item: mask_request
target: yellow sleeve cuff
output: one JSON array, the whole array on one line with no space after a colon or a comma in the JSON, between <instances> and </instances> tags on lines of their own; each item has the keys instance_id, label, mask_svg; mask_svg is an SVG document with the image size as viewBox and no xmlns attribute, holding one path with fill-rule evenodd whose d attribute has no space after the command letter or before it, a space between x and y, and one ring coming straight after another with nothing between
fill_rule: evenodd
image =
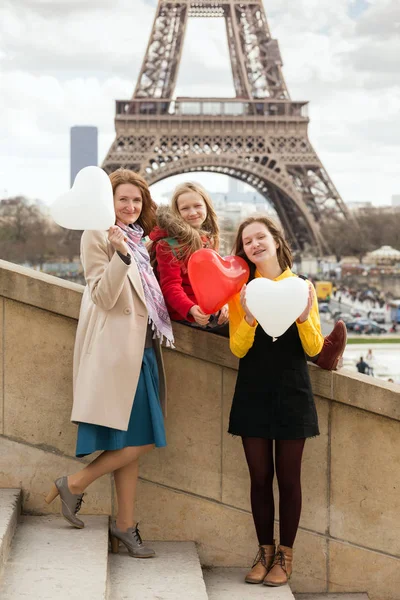
<instances>
[{"instance_id":1,"label":"yellow sleeve cuff","mask_svg":"<svg viewBox=\"0 0 400 600\"><path fill-rule=\"evenodd\" d=\"M302 323L296 322L301 342L304 350L307 355L311 357L315 356L321 352L324 343L324 339L321 332L319 328L315 328L314 325L310 319L308 319Z\"/></svg>"},{"instance_id":2,"label":"yellow sleeve cuff","mask_svg":"<svg viewBox=\"0 0 400 600\"><path fill-rule=\"evenodd\" d=\"M257 324L257 321L254 326L249 325L243 317L235 332L231 337L230 342L230 347L233 354L239 358L244 357L252 346L254 341L255 332Z\"/></svg>"}]
</instances>

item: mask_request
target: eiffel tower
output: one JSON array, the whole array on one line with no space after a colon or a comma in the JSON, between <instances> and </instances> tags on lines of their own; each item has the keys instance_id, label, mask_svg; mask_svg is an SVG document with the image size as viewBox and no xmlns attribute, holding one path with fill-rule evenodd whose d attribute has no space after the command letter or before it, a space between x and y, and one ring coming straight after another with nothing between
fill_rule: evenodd
<instances>
[{"instance_id":1,"label":"eiffel tower","mask_svg":"<svg viewBox=\"0 0 400 600\"><path fill-rule=\"evenodd\" d=\"M122 166L140 172L150 184L176 174L204 171L226 174L249 184L258 190L275 208L294 250L312 249L320 254L329 250L320 232L320 225L325 217L349 216L346 207L308 139L307 102L291 100L282 72L282 61L277 39L271 38L262 0L159 0L150 38L132 100L116 100L116 137L103 163L103 168L109 173ZM189 17L224 17L236 97L232 98L173 98L187 24Z\"/></svg>"}]
</instances>

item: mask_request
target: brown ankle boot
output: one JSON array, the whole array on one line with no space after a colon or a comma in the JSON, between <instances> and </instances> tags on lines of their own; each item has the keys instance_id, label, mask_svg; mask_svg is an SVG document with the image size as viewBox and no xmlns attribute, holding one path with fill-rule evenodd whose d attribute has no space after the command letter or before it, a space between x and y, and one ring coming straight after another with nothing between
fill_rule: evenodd
<instances>
[{"instance_id":1,"label":"brown ankle boot","mask_svg":"<svg viewBox=\"0 0 400 600\"><path fill-rule=\"evenodd\" d=\"M327 370L335 370L342 365L339 364L346 346L347 338L347 331L345 323L339 319L335 325L331 333L324 339L324 343L320 353L315 363L321 368Z\"/></svg>"},{"instance_id":2,"label":"brown ankle boot","mask_svg":"<svg viewBox=\"0 0 400 600\"><path fill-rule=\"evenodd\" d=\"M262 583L272 564L273 559L275 554L275 540L273 545L260 545L258 553L254 561L252 568L248 573L245 578L245 582L254 584L258 584Z\"/></svg>"},{"instance_id":3,"label":"brown ankle boot","mask_svg":"<svg viewBox=\"0 0 400 600\"><path fill-rule=\"evenodd\" d=\"M293 552L292 548L279 545L276 551L274 559L271 568L263 581L264 585L275 587L281 586L286 584L290 578L292 573Z\"/></svg>"}]
</instances>

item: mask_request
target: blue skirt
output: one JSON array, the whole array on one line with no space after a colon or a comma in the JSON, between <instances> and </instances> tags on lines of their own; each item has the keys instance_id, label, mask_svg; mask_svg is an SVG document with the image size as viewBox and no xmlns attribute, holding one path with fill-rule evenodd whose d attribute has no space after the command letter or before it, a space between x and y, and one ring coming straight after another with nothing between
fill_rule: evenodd
<instances>
[{"instance_id":1,"label":"blue skirt","mask_svg":"<svg viewBox=\"0 0 400 600\"><path fill-rule=\"evenodd\" d=\"M139 446L153 444L157 447L166 447L166 440L163 415L159 399L158 383L159 383L157 362L153 348L145 348L140 374L127 432L103 426L86 423L79 423L78 430L76 452L76 457L82 457L100 450L116 450L131 446Z\"/></svg>"}]
</instances>

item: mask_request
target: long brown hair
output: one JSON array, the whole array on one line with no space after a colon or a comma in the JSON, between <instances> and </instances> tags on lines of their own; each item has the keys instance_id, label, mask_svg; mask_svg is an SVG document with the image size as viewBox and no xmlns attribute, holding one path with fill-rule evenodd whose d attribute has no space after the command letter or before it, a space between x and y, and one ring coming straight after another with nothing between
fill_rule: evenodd
<instances>
[{"instance_id":1,"label":"long brown hair","mask_svg":"<svg viewBox=\"0 0 400 600\"><path fill-rule=\"evenodd\" d=\"M254 223L260 223L266 226L277 245L277 257L280 268L284 271L288 268L292 267L293 261L292 254L289 245L284 236L282 229L270 218L262 216L255 216L248 218L240 224L236 236L233 248L233 254L241 257L246 261L250 268L250 280L254 278L256 267L246 256L243 245L243 232L246 227Z\"/></svg>"},{"instance_id":2,"label":"long brown hair","mask_svg":"<svg viewBox=\"0 0 400 600\"><path fill-rule=\"evenodd\" d=\"M185 260L189 258L195 251L203 247L202 236L207 236L210 240L211 247L217 251L219 247L219 229L217 217L210 196L200 184L192 182L186 182L177 186L171 199L171 209L179 221L182 227L179 236L179 245L178 247L180 256ZM200 195L206 206L206 210L207 216L199 231L185 221L180 214L178 206L178 200L181 195L190 192L194 192Z\"/></svg>"},{"instance_id":3,"label":"long brown hair","mask_svg":"<svg viewBox=\"0 0 400 600\"><path fill-rule=\"evenodd\" d=\"M113 192L115 195L116 188L122 184L131 184L139 188L142 196L142 210L139 217L136 222L141 226L144 231L144 236L147 236L154 227L156 223L156 212L157 206L153 200L147 183L143 177L137 173L129 169L119 168L119 169L110 174L109 177L111 181Z\"/></svg>"}]
</instances>

